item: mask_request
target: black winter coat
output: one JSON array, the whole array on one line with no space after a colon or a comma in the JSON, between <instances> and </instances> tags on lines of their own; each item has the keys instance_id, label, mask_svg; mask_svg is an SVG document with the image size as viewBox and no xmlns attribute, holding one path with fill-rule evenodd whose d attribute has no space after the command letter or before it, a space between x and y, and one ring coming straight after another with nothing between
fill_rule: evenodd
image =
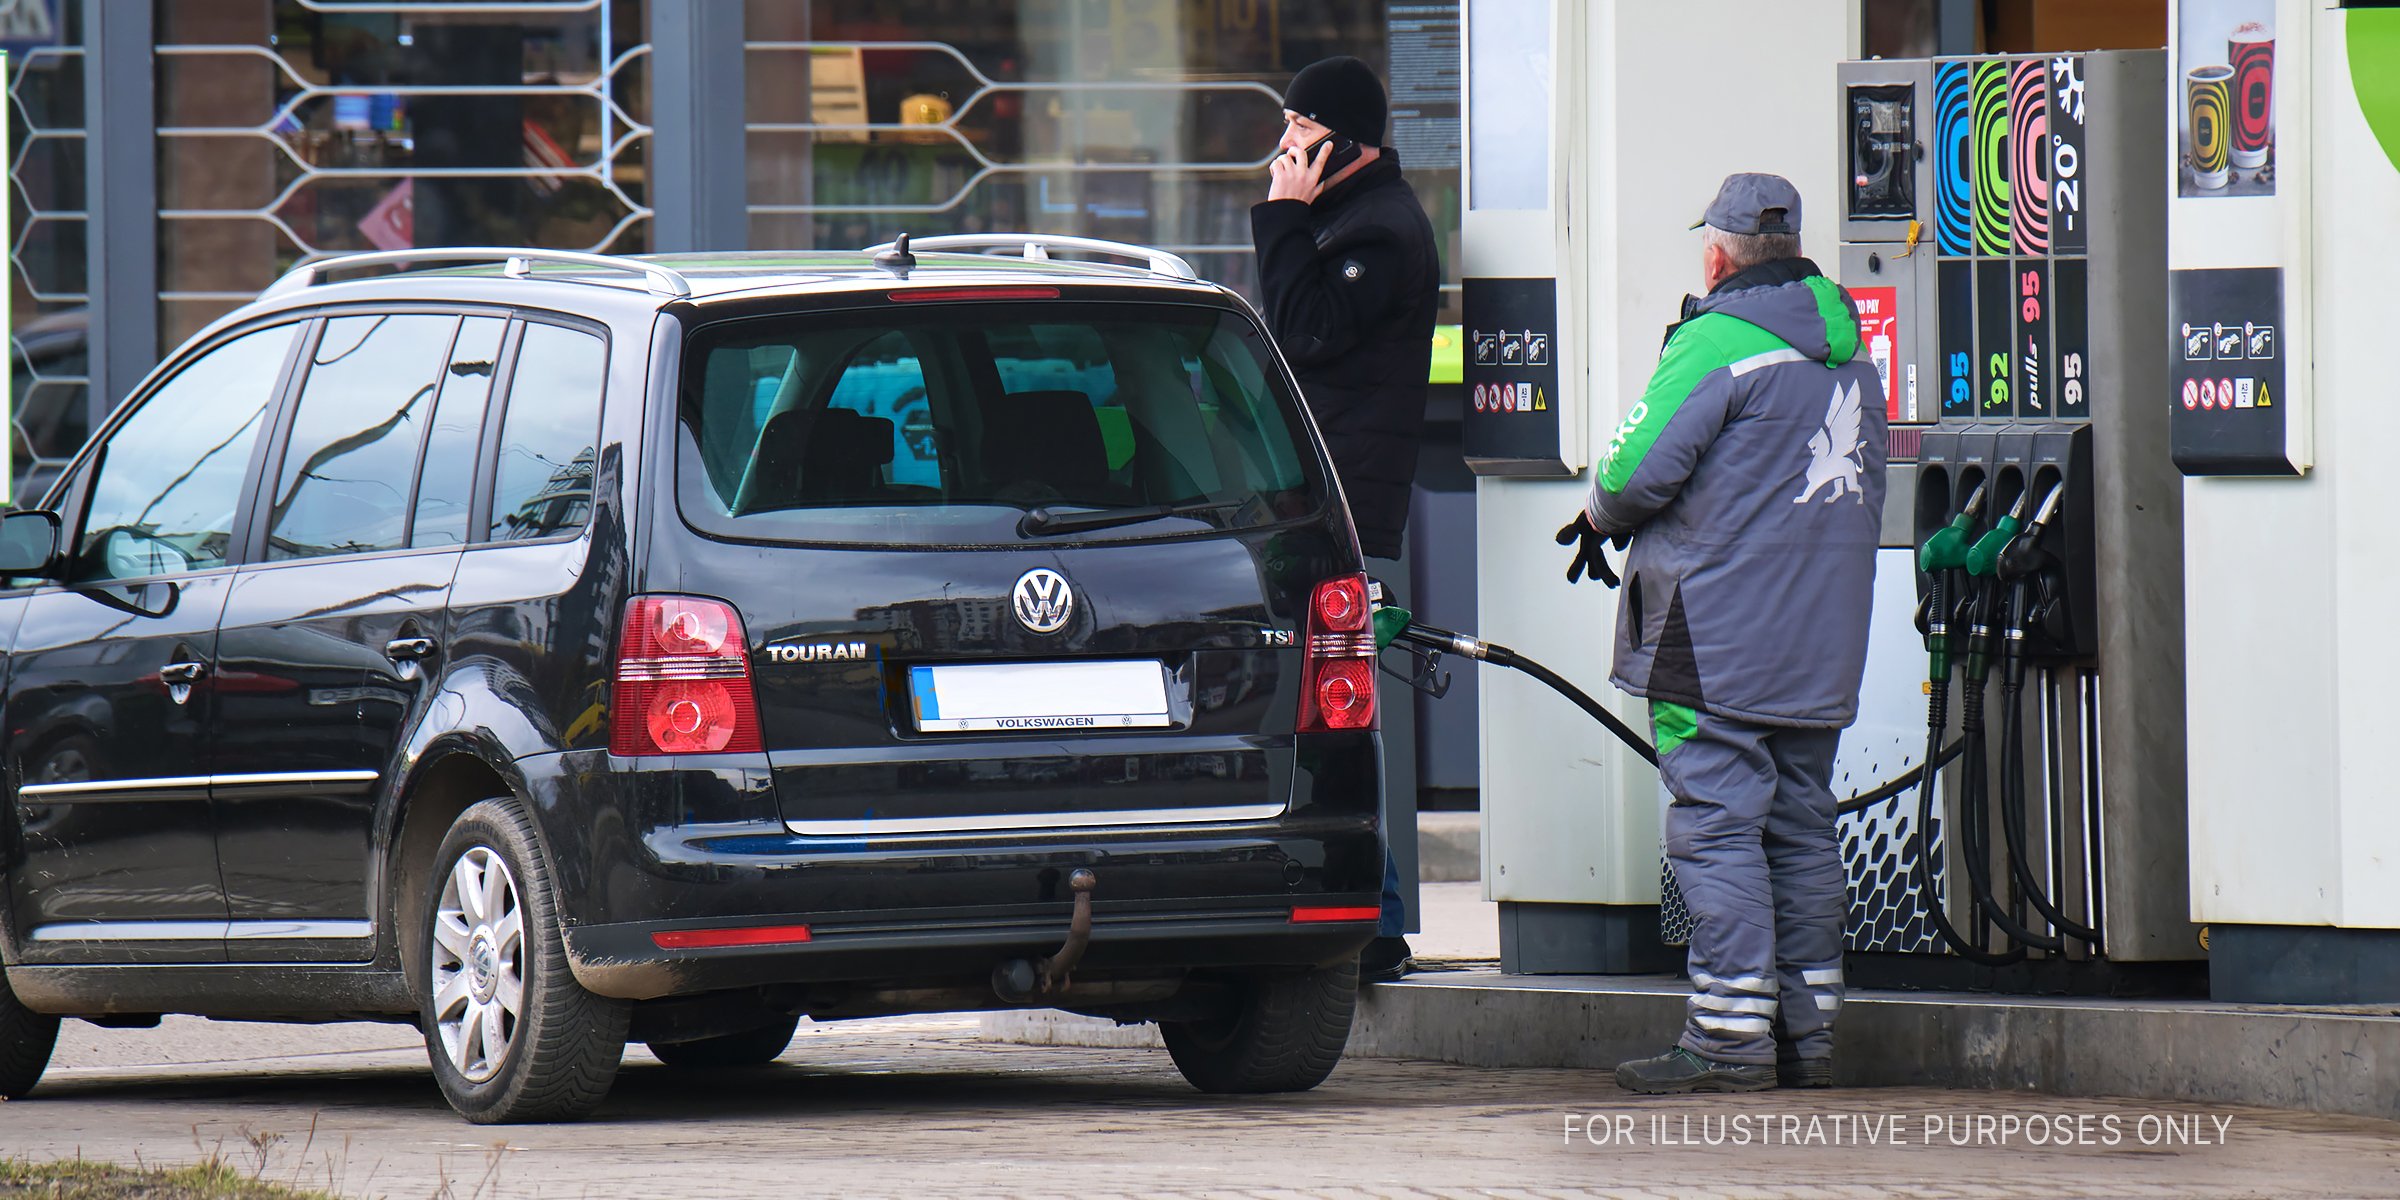
<instances>
[{"instance_id":1,"label":"black winter coat","mask_svg":"<svg viewBox=\"0 0 2400 1200\"><path fill-rule=\"evenodd\" d=\"M1441 273L1431 224L1388 147L1378 158L1310 204L1295 200L1268 201L1252 208L1252 219L1265 318L1294 371L1330 451L1366 556L1390 559L1400 555L1419 452Z\"/></svg>"}]
</instances>

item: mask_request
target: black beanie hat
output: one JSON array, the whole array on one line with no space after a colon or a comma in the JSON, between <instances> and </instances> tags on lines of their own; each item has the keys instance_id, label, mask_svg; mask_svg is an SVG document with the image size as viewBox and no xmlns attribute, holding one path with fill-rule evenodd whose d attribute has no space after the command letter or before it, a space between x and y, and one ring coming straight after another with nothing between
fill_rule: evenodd
<instances>
[{"instance_id":1,"label":"black beanie hat","mask_svg":"<svg viewBox=\"0 0 2400 1200\"><path fill-rule=\"evenodd\" d=\"M1383 83L1372 68L1356 57L1338 56L1315 62L1295 74L1285 97L1284 108L1316 121L1333 131L1367 146L1381 146L1387 121L1387 100Z\"/></svg>"}]
</instances>

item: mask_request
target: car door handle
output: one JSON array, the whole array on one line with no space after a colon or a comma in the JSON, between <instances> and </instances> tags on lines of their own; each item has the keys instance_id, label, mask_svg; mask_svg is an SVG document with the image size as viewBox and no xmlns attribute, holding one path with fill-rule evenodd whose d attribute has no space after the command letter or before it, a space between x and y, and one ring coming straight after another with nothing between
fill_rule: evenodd
<instances>
[{"instance_id":1,"label":"car door handle","mask_svg":"<svg viewBox=\"0 0 2400 1200\"><path fill-rule=\"evenodd\" d=\"M202 679L207 673L208 667L205 662L192 661L166 664L160 668L159 677L164 683L189 685Z\"/></svg>"},{"instance_id":2,"label":"car door handle","mask_svg":"<svg viewBox=\"0 0 2400 1200\"><path fill-rule=\"evenodd\" d=\"M427 658L435 651L435 643L432 639L423 637L396 638L385 644L386 655L395 660L412 661Z\"/></svg>"}]
</instances>

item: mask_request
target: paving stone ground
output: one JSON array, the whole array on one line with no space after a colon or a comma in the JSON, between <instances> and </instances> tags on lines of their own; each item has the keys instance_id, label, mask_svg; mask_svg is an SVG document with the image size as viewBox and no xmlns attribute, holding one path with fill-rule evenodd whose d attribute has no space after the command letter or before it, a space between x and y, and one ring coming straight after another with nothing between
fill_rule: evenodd
<instances>
[{"instance_id":1,"label":"paving stone ground","mask_svg":"<svg viewBox=\"0 0 2400 1200\"><path fill-rule=\"evenodd\" d=\"M1164 1197L1758 1197L2400 1197L2400 1123L2239 1108L1893 1089L1685 1098L1635 1098L1590 1072L1481 1069L1417 1062L1350 1059L1317 1092L1281 1098L1209 1098L1188 1090L1161 1051L1002 1045L979 1040L975 1019L943 1017L806 1025L778 1066L711 1078L672 1073L637 1048L598 1119L575 1125L489 1129L460 1123L440 1101L413 1030L375 1026L281 1027L171 1019L157 1031L110 1031L71 1023L54 1072L33 1099L0 1106L0 1154L161 1163L216 1151L274 1177L361 1197ZM2182 1143L2142 1144L2167 1132L2157 1118L2175 1118Z\"/></svg>"}]
</instances>

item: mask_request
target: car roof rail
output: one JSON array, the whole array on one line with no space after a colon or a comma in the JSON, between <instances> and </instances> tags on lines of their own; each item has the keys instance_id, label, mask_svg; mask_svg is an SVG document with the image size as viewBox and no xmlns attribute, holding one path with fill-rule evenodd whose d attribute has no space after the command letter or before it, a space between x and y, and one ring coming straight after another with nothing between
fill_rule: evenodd
<instances>
[{"instance_id":1,"label":"car roof rail","mask_svg":"<svg viewBox=\"0 0 2400 1200\"><path fill-rule=\"evenodd\" d=\"M411 266L445 263L501 262L507 278L531 278L534 263L552 263L618 271L642 275L647 291L670 298L685 299L692 295L691 285L683 275L667 267L621 256L523 247L426 247L402 250L341 255L306 263L291 270L262 292L261 300L300 291L319 283L331 272L373 266Z\"/></svg>"},{"instance_id":2,"label":"car roof rail","mask_svg":"<svg viewBox=\"0 0 2400 1200\"><path fill-rule=\"evenodd\" d=\"M1047 262L1053 249L1143 260L1151 272L1186 281L1198 281L1197 274L1185 259L1165 251L1128 243L1074 236L1031 233L973 233L911 238L907 244L911 251L951 251L984 252L1018 248L1023 259ZM875 254L893 250L895 242L868 247L864 253Z\"/></svg>"}]
</instances>

